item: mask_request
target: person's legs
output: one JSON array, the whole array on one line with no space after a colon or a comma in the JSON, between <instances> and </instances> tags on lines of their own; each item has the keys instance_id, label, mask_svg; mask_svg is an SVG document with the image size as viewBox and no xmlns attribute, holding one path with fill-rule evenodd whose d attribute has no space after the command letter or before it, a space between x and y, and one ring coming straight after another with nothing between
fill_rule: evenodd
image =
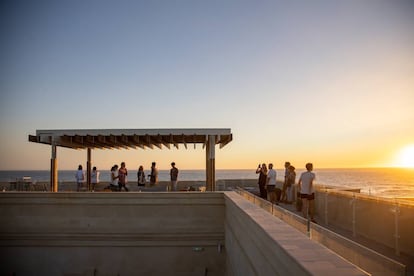
<instances>
[{"instance_id":1,"label":"person's legs","mask_svg":"<svg viewBox=\"0 0 414 276\"><path fill-rule=\"evenodd\" d=\"M260 184L259 185L260 197L264 199L268 198L267 197L265 192L266 192L264 185Z\"/></svg>"},{"instance_id":2,"label":"person's legs","mask_svg":"<svg viewBox=\"0 0 414 276\"><path fill-rule=\"evenodd\" d=\"M276 201L278 204L281 200L282 190L280 188L276 188L275 191Z\"/></svg>"},{"instance_id":3,"label":"person's legs","mask_svg":"<svg viewBox=\"0 0 414 276\"><path fill-rule=\"evenodd\" d=\"M308 217L309 207L309 202L306 195L301 195L303 205L302 206L302 213L304 218L307 218Z\"/></svg>"},{"instance_id":4,"label":"person's legs","mask_svg":"<svg viewBox=\"0 0 414 276\"><path fill-rule=\"evenodd\" d=\"M308 202L309 208L309 214L312 221L314 222L314 206L315 202L314 197L314 192L313 194L309 196Z\"/></svg>"},{"instance_id":5,"label":"person's legs","mask_svg":"<svg viewBox=\"0 0 414 276\"><path fill-rule=\"evenodd\" d=\"M267 185L267 196L268 202L269 200L272 204L275 203L276 196L275 193L275 187L273 185L269 185L268 187Z\"/></svg>"},{"instance_id":6,"label":"person's legs","mask_svg":"<svg viewBox=\"0 0 414 276\"><path fill-rule=\"evenodd\" d=\"M286 188L286 203L292 203L292 186L290 186Z\"/></svg>"},{"instance_id":7,"label":"person's legs","mask_svg":"<svg viewBox=\"0 0 414 276\"><path fill-rule=\"evenodd\" d=\"M279 200L283 202L285 202L287 199L286 189L287 187L285 183L284 182L281 193Z\"/></svg>"},{"instance_id":8,"label":"person's legs","mask_svg":"<svg viewBox=\"0 0 414 276\"><path fill-rule=\"evenodd\" d=\"M314 200L308 200L309 210L309 214L312 221L314 220Z\"/></svg>"}]
</instances>

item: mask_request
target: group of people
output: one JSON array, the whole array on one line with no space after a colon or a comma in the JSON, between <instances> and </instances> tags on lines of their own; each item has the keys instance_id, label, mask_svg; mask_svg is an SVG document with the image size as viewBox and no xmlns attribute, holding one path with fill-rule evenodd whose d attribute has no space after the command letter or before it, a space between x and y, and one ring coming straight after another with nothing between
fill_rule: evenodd
<instances>
[{"instance_id":1,"label":"group of people","mask_svg":"<svg viewBox=\"0 0 414 276\"><path fill-rule=\"evenodd\" d=\"M124 187L124 190L128 192L129 190L126 185L127 185L128 180L127 182L128 171L125 162L121 162L121 167L119 167L116 163L111 169L110 183L109 188L114 191L121 191Z\"/></svg>"},{"instance_id":2,"label":"group of people","mask_svg":"<svg viewBox=\"0 0 414 276\"><path fill-rule=\"evenodd\" d=\"M121 162L120 168L117 164L113 165L110 171L110 179L108 188L114 191L122 191L123 189L128 192L129 190L127 186L128 180L128 171L125 162ZM170 172L170 181L167 186L167 191L177 191L179 169L176 166L175 162L172 162ZM149 181L149 185L152 186L156 185L158 182L158 170L156 167L156 162L152 162L150 174L148 175ZM85 180L85 176L83 170L82 165L79 165L75 176L77 184L77 191L80 191L82 187ZM137 186L146 186L147 182L146 177L143 166L141 164L138 169L137 176ZM91 190L94 191L96 186L99 182L99 172L95 166L91 173Z\"/></svg>"},{"instance_id":3,"label":"group of people","mask_svg":"<svg viewBox=\"0 0 414 276\"><path fill-rule=\"evenodd\" d=\"M176 166L175 162L171 162L170 177L170 181L168 185L167 186L167 191L176 191L177 189L178 177L179 170ZM156 185L158 182L158 170L156 167L156 162L152 162L150 174L148 175L149 181L149 185L152 186ZM137 175L137 185L140 186L145 186L146 184L146 178L143 166L141 165L138 170Z\"/></svg>"},{"instance_id":4,"label":"group of people","mask_svg":"<svg viewBox=\"0 0 414 276\"><path fill-rule=\"evenodd\" d=\"M79 164L78 169L75 175L77 186L77 191L80 191L82 188L83 184L85 180L85 176L84 174L82 165L80 165ZM99 182L99 179L100 173L97 169L96 167L93 167L91 174L91 190L94 191L96 186Z\"/></svg>"},{"instance_id":5,"label":"group of people","mask_svg":"<svg viewBox=\"0 0 414 276\"><path fill-rule=\"evenodd\" d=\"M292 204L294 200L294 193L296 177L295 167L290 164L290 162L285 162L284 166L285 170L284 181L282 182L276 180L277 174L272 163L268 164L268 169L265 163L259 164L255 174L259 174L258 185L259 185L260 197L278 205L281 202L289 204ZM315 179L315 174L312 172L313 168L313 163L308 163L305 165L306 171L301 174L297 185L297 197L296 201L299 211L301 208L304 218L310 218L314 223L314 192L313 183Z\"/></svg>"}]
</instances>

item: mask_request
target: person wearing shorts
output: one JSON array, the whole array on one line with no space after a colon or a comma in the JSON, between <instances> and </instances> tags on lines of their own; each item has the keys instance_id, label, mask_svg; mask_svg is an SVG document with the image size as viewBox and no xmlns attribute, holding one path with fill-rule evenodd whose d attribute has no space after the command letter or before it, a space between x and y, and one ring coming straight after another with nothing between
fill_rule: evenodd
<instances>
[{"instance_id":1,"label":"person wearing shorts","mask_svg":"<svg viewBox=\"0 0 414 276\"><path fill-rule=\"evenodd\" d=\"M273 168L273 164L271 162L269 165L269 169L267 174L266 185L267 194L267 198L273 205L276 201L276 187L275 189L276 183L276 172Z\"/></svg>"},{"instance_id":2,"label":"person wearing shorts","mask_svg":"<svg viewBox=\"0 0 414 276\"><path fill-rule=\"evenodd\" d=\"M303 202L302 212L304 218L308 218L308 215L313 223L314 221L315 223L314 216L314 199L315 195L314 193L313 182L315 178L315 174L312 172L313 168L313 164L311 163L307 163L306 166L307 171L302 173L299 179L298 184L299 189L300 193L300 196Z\"/></svg>"}]
</instances>

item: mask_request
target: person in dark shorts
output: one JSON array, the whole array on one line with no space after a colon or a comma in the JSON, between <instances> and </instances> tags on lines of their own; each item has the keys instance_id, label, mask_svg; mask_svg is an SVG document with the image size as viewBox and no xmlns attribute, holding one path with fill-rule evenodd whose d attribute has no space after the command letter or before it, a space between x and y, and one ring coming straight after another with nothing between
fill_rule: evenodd
<instances>
[{"instance_id":1,"label":"person in dark shorts","mask_svg":"<svg viewBox=\"0 0 414 276\"><path fill-rule=\"evenodd\" d=\"M307 171L302 173L299 179L298 184L299 189L300 193L300 196L303 202L302 212L304 218L308 218L309 215L310 217L311 221L315 223L314 216L314 201L315 195L314 193L313 182L315 178L315 174L312 172L313 168L313 164L311 163L307 163L306 166Z\"/></svg>"}]
</instances>

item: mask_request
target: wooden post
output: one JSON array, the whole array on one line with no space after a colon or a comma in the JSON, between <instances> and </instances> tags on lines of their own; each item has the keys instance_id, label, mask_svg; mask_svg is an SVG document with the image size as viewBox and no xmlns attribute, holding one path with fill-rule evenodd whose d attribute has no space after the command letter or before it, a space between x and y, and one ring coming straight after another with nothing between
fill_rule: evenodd
<instances>
[{"instance_id":1,"label":"wooden post","mask_svg":"<svg viewBox=\"0 0 414 276\"><path fill-rule=\"evenodd\" d=\"M87 169L86 167L87 171L87 187L88 191L91 191L91 148L88 148L87 151Z\"/></svg>"},{"instance_id":2,"label":"wooden post","mask_svg":"<svg viewBox=\"0 0 414 276\"><path fill-rule=\"evenodd\" d=\"M215 179L215 136L213 135L209 135L206 147L206 190L209 191L214 191L216 190Z\"/></svg>"},{"instance_id":3,"label":"wooden post","mask_svg":"<svg viewBox=\"0 0 414 276\"><path fill-rule=\"evenodd\" d=\"M51 192L58 192L58 183L57 164L57 148L55 144L53 142L52 145L51 162L50 181L50 188Z\"/></svg>"}]
</instances>

